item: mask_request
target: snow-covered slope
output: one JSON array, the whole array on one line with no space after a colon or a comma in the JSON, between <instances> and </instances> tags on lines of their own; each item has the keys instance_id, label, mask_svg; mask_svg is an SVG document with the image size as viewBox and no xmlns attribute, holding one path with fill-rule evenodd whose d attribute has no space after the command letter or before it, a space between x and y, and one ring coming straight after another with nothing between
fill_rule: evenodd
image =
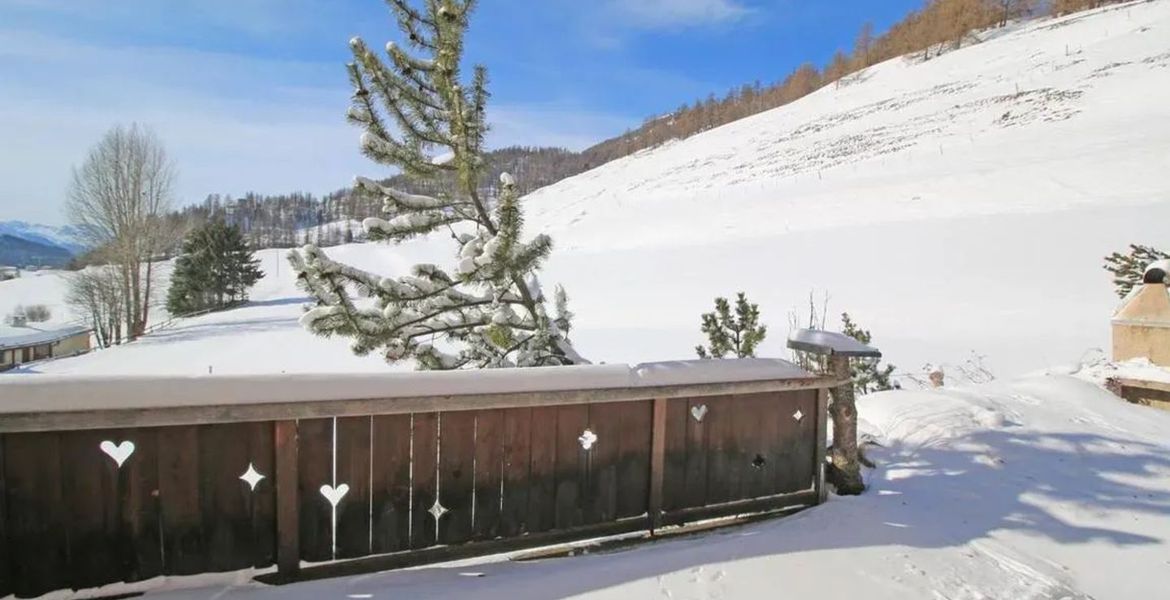
<instances>
[{"instance_id":1,"label":"snow-covered slope","mask_svg":"<svg viewBox=\"0 0 1170 600\"><path fill-rule=\"evenodd\" d=\"M528 232L548 231L557 242L543 282L566 284L577 319L573 336L582 353L596 361L631 363L689 357L700 339L699 318L715 297L746 290L772 331L760 354L783 357L789 312L806 310L810 290L830 293L829 313L851 312L899 368L918 372L925 363L961 364L976 352L1001 377L1079 359L1088 349L1108 345L1108 319L1116 302L1100 258L1133 242L1166 246L1170 205L1170 0L1115 6L1058 20L1032 23L924 63L896 58L790 105L605 165L528 196ZM171 373L386 369L376 357L352 358L343 340L320 340L298 329L302 298L277 250L261 252L268 275L253 293L253 306L193 319L134 345L34 367L38 372ZM398 247L358 244L327 249L330 255L390 275L403 274L415 260L449 264L453 255L444 240ZM19 284L0 282L0 299Z\"/></svg>"}]
</instances>

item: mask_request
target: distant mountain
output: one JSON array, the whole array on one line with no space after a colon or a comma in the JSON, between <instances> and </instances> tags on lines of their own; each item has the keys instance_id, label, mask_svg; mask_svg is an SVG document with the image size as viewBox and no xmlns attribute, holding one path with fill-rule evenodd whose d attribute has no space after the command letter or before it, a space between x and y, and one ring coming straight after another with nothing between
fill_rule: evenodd
<instances>
[{"instance_id":1,"label":"distant mountain","mask_svg":"<svg viewBox=\"0 0 1170 600\"><path fill-rule=\"evenodd\" d=\"M73 253L66 249L56 245L40 243L0 232L0 265L5 265L23 267L32 265L39 266L64 267L73 257Z\"/></svg>"},{"instance_id":2,"label":"distant mountain","mask_svg":"<svg viewBox=\"0 0 1170 600\"><path fill-rule=\"evenodd\" d=\"M0 221L0 235L7 235L45 246L60 248L72 255L80 254L87 248L81 243L79 232L72 226L57 227L19 221Z\"/></svg>"}]
</instances>

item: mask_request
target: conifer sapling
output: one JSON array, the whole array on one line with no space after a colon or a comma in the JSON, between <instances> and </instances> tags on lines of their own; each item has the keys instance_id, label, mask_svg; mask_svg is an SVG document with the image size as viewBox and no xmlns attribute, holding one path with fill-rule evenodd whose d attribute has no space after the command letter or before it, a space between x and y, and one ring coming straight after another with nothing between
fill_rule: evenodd
<instances>
[{"instance_id":1,"label":"conifer sapling","mask_svg":"<svg viewBox=\"0 0 1170 600\"><path fill-rule=\"evenodd\" d=\"M737 358L754 357L756 348L766 338L766 326L759 325L759 305L749 303L744 293L740 292L737 296L735 307L735 315L731 315L731 307L728 299L720 297L715 299L716 311L701 315L701 331L708 336L708 347L697 346L696 351L699 357L704 359L723 358L730 353Z\"/></svg>"},{"instance_id":2,"label":"conifer sapling","mask_svg":"<svg viewBox=\"0 0 1170 600\"><path fill-rule=\"evenodd\" d=\"M347 119L364 130L360 140L363 153L378 164L396 167L414 180L432 182L441 191L432 196L406 193L366 178L357 178L354 192L381 199L386 217L366 219L362 224L370 240L394 243L437 233L454 241L457 267L450 271L433 264L416 264L411 274L388 278L331 260L320 248L309 244L289 256L300 284L317 302L301 319L303 326L317 334L351 337L353 350L360 355L379 350L388 362L411 359L422 369L563 365L585 363L567 339L570 315L563 289L557 291L555 316L549 314L537 274L553 247L549 236L522 237L523 215L513 177L502 174L497 199L483 194L478 185L484 166L485 109L488 97L486 69L476 65L469 83L461 77L463 39L474 0L428 0L420 10L406 0L388 1L411 51L391 42L380 57L359 38L350 40L354 61L347 66L354 92Z\"/></svg>"}]
</instances>

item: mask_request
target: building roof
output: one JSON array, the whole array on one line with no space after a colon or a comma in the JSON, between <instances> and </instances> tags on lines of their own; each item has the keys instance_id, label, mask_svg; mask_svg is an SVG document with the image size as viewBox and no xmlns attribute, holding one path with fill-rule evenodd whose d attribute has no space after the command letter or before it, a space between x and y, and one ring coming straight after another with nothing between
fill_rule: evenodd
<instances>
[{"instance_id":1,"label":"building roof","mask_svg":"<svg viewBox=\"0 0 1170 600\"><path fill-rule=\"evenodd\" d=\"M49 329L43 329L32 327L16 327L0 325L0 350L25 347L56 342L71 337L88 332L88 328L81 326L71 326Z\"/></svg>"},{"instance_id":2,"label":"building roof","mask_svg":"<svg viewBox=\"0 0 1170 600\"><path fill-rule=\"evenodd\" d=\"M821 355L835 355L851 357L869 357L878 358L882 356L880 351L842 333L810 329L800 329L791 334L787 344L789 348Z\"/></svg>"}]
</instances>

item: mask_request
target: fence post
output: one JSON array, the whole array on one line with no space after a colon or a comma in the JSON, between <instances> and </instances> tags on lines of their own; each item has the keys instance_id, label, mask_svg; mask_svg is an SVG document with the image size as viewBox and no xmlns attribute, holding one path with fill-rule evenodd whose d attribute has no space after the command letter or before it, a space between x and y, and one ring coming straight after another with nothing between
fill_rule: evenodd
<instances>
[{"instance_id":1,"label":"fence post","mask_svg":"<svg viewBox=\"0 0 1170 600\"><path fill-rule=\"evenodd\" d=\"M828 425L827 412L829 393L827 388L817 389L817 416L816 421L817 425L815 457L815 484L818 504L825 502L827 498L827 489L825 483L827 440L827 429Z\"/></svg>"},{"instance_id":2,"label":"fence post","mask_svg":"<svg viewBox=\"0 0 1170 600\"><path fill-rule=\"evenodd\" d=\"M296 420L281 420L275 422L275 477L277 524L277 559L278 573L282 579L291 580L298 574L300 564L299 527L298 457L297 426Z\"/></svg>"},{"instance_id":3,"label":"fence post","mask_svg":"<svg viewBox=\"0 0 1170 600\"><path fill-rule=\"evenodd\" d=\"M663 398L655 398L653 402L653 409L649 491L648 510L651 535L661 525L662 519L666 435L667 399Z\"/></svg>"}]
</instances>

